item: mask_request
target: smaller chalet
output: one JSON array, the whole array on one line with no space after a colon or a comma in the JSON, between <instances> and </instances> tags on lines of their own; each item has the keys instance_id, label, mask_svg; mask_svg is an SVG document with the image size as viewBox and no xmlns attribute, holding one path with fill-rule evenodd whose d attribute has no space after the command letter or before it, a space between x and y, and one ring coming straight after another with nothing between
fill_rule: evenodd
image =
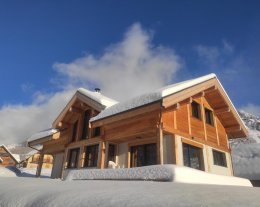
<instances>
[{"instance_id":1,"label":"smaller chalet","mask_svg":"<svg viewBox=\"0 0 260 207\"><path fill-rule=\"evenodd\" d=\"M6 146L4 145L0 145L0 166L16 166L19 162L20 161L18 157L10 152Z\"/></svg>"},{"instance_id":2,"label":"smaller chalet","mask_svg":"<svg viewBox=\"0 0 260 207\"><path fill-rule=\"evenodd\" d=\"M129 100L120 103L103 95L98 91L92 92L82 88L78 89L72 98L53 123L52 129L41 133L28 140L30 146L42 145L37 174L40 175L44 154L50 154L54 157L52 173L53 178L62 177L64 170L68 169L95 168L107 168L109 160L113 162L117 168L127 168L160 164L174 164L193 168L212 173L226 175L233 175L233 170L231 158L231 150L229 144L229 139L242 138L247 136L247 130L244 124L227 94L215 74L210 74L205 76L171 85Z\"/></svg>"}]
</instances>

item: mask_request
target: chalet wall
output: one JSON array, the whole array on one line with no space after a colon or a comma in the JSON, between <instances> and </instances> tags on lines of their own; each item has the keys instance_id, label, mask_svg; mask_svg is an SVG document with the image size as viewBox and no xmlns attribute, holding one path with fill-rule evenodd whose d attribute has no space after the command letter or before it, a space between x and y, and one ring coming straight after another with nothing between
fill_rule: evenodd
<instances>
[{"instance_id":1,"label":"chalet wall","mask_svg":"<svg viewBox=\"0 0 260 207\"><path fill-rule=\"evenodd\" d=\"M210 172L213 173L222 175L226 175L231 176L233 175L233 171L232 166L231 157L230 153L229 153L222 151L226 155L227 167L217 166L219 165L214 165L213 160L213 151L211 150L215 149L211 147L207 147L209 152L208 157L209 155L208 160L209 160Z\"/></svg>"},{"instance_id":2,"label":"chalet wall","mask_svg":"<svg viewBox=\"0 0 260 207\"><path fill-rule=\"evenodd\" d=\"M155 131L158 123L159 117L159 112L152 112L146 114L140 115L124 120L105 125L103 126L104 128L104 134L105 140L112 141L117 139L121 139L126 137L137 136L146 132L151 131Z\"/></svg>"},{"instance_id":3,"label":"chalet wall","mask_svg":"<svg viewBox=\"0 0 260 207\"><path fill-rule=\"evenodd\" d=\"M191 139L218 149L224 150L228 152L229 150L228 142L225 129L217 116L215 116L214 111L209 104L204 96L198 97L192 99L201 105L201 118L199 119L192 116L192 112L191 103L186 101L182 103L177 107L171 109L167 109L163 111L162 117L163 125L164 130L173 134L177 134L187 137L185 138ZM213 126L205 123L204 111L204 107L212 111L213 111L213 118L214 124Z\"/></svg>"},{"instance_id":4,"label":"chalet wall","mask_svg":"<svg viewBox=\"0 0 260 207\"><path fill-rule=\"evenodd\" d=\"M187 139L182 136L178 135L175 135L175 141L176 145L175 146L176 152L175 150L176 156L176 163L183 166L184 165L183 160L183 140L187 140L190 144L191 145L198 146L196 145L201 145L201 147L203 154L204 168L205 172L215 173L216 174L232 176L233 175L233 171L232 166L231 157L230 153L222 151L226 155L227 167L217 166L219 165L214 165L213 158L213 149L215 149L219 151L221 151L221 150L214 148L208 146L199 142L193 141L191 143L190 139Z\"/></svg>"}]
</instances>

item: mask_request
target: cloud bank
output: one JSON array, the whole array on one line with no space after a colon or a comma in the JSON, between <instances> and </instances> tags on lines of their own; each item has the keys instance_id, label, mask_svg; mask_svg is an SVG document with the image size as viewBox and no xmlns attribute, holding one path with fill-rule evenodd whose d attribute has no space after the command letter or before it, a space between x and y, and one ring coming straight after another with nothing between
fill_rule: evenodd
<instances>
[{"instance_id":1,"label":"cloud bank","mask_svg":"<svg viewBox=\"0 0 260 207\"><path fill-rule=\"evenodd\" d=\"M98 56L92 54L88 54L70 63L55 63L53 67L57 72L56 80L63 86L58 92L50 94L42 94L40 91L35 94L33 102L29 105L5 105L0 108L0 144L10 144L23 142L34 133L50 127L53 121L71 97L78 87L84 87L90 90L95 87L101 88L103 94L120 101L124 100L143 93L163 86L172 82L177 72L181 67L181 60L172 49L166 47L161 45L156 46L152 44L152 34L142 28L140 24L134 24L129 28L120 42L109 46Z\"/></svg>"},{"instance_id":2,"label":"cloud bank","mask_svg":"<svg viewBox=\"0 0 260 207\"><path fill-rule=\"evenodd\" d=\"M99 57L90 54L76 60L71 63L58 63L54 64L54 68L67 79L69 84L73 83L75 85L83 85L86 87L93 85L100 88L103 92L105 94L120 101L130 98L130 97L144 93L160 87L171 82L174 76L180 67L180 58L176 55L172 49L162 46L154 46L151 41L152 39L151 35L147 32L138 24L134 24L126 33L122 41L105 49L104 53Z\"/></svg>"}]
</instances>

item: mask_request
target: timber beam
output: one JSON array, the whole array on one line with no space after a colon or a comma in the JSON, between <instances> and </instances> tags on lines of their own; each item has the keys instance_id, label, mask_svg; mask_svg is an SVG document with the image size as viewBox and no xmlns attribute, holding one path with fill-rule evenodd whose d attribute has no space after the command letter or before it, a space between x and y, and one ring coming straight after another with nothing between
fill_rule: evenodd
<instances>
[{"instance_id":1,"label":"timber beam","mask_svg":"<svg viewBox=\"0 0 260 207\"><path fill-rule=\"evenodd\" d=\"M70 107L69 110L69 112L79 114L82 112L81 110L75 107Z\"/></svg>"},{"instance_id":2,"label":"timber beam","mask_svg":"<svg viewBox=\"0 0 260 207\"><path fill-rule=\"evenodd\" d=\"M69 124L64 122L59 122L58 124L58 128L65 128L69 127Z\"/></svg>"},{"instance_id":3,"label":"timber beam","mask_svg":"<svg viewBox=\"0 0 260 207\"><path fill-rule=\"evenodd\" d=\"M230 107L224 107L222 108L218 108L214 110L214 113L217 115L224 113L226 113L230 112Z\"/></svg>"},{"instance_id":4,"label":"timber beam","mask_svg":"<svg viewBox=\"0 0 260 207\"><path fill-rule=\"evenodd\" d=\"M232 126L225 128L227 133L230 133L236 131L241 131L242 129L240 125L234 125L236 126Z\"/></svg>"}]
</instances>

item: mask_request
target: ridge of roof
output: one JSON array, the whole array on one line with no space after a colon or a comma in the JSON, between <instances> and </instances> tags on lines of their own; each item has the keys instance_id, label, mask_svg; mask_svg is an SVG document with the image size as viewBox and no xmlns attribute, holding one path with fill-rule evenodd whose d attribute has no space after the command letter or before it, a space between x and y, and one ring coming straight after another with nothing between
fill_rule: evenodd
<instances>
[{"instance_id":1,"label":"ridge of roof","mask_svg":"<svg viewBox=\"0 0 260 207\"><path fill-rule=\"evenodd\" d=\"M99 92L96 92L90 91L84 88L78 88L77 91L78 92L83 95L86 96L91 99L101 104L106 107L106 108L116 104L118 103L117 101L106 96L105 96Z\"/></svg>"}]
</instances>

